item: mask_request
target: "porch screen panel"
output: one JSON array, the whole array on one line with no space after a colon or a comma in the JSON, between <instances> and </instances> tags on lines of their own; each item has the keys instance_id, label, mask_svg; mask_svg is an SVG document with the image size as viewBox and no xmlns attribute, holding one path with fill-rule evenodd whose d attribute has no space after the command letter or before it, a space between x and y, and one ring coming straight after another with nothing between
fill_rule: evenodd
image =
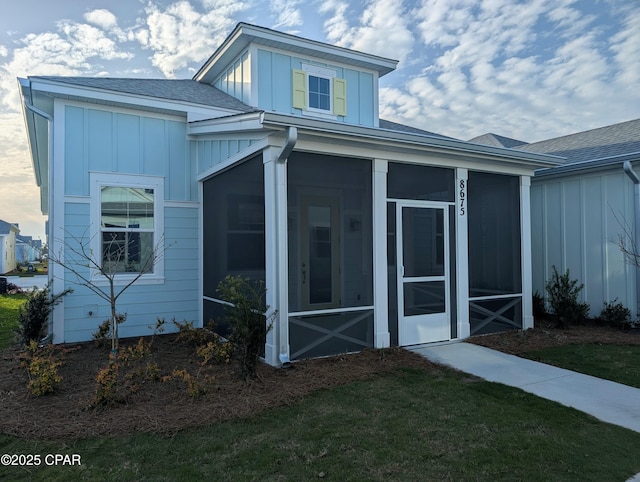
<instances>
[{"instance_id":1,"label":"porch screen panel","mask_svg":"<svg viewBox=\"0 0 640 482\"><path fill-rule=\"evenodd\" d=\"M449 202L454 202L454 191L455 175L453 169L408 164L396 163L389 163L388 168L388 184L387 189L389 198L436 201Z\"/></svg>"},{"instance_id":2,"label":"porch screen panel","mask_svg":"<svg viewBox=\"0 0 640 482\"><path fill-rule=\"evenodd\" d=\"M289 342L292 360L361 350L373 346L373 259L372 204L372 161L368 160L317 155L295 152L289 157L287 190L288 208Z\"/></svg>"},{"instance_id":3,"label":"porch screen panel","mask_svg":"<svg viewBox=\"0 0 640 482\"><path fill-rule=\"evenodd\" d=\"M468 232L470 297L521 293L521 288L520 196L519 177L475 172L471 171L468 175Z\"/></svg>"},{"instance_id":4,"label":"porch screen panel","mask_svg":"<svg viewBox=\"0 0 640 482\"><path fill-rule=\"evenodd\" d=\"M367 160L316 155L294 152L288 161L288 230L289 270L289 312L364 306L373 305L373 273L371 173L371 161Z\"/></svg>"},{"instance_id":5,"label":"porch screen panel","mask_svg":"<svg viewBox=\"0 0 640 482\"><path fill-rule=\"evenodd\" d=\"M468 176L468 221L470 320L471 334L488 333L522 326L521 300L522 296L520 195L519 177L513 176L469 171Z\"/></svg>"},{"instance_id":6,"label":"porch screen panel","mask_svg":"<svg viewBox=\"0 0 640 482\"><path fill-rule=\"evenodd\" d=\"M216 286L228 275L241 276L258 281L265 281L264 187L264 170L261 156L257 156L239 165L217 175L203 183L203 295L207 298L220 299ZM227 328L219 324L221 311L212 305L213 301L204 301L205 323L212 317L222 332Z\"/></svg>"}]
</instances>

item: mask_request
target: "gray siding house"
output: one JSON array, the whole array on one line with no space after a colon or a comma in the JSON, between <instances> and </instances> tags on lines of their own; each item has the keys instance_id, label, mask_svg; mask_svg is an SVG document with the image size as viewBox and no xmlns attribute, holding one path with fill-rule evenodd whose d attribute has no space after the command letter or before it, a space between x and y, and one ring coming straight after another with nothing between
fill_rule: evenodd
<instances>
[{"instance_id":1,"label":"gray siding house","mask_svg":"<svg viewBox=\"0 0 640 482\"><path fill-rule=\"evenodd\" d=\"M533 289L543 294L545 283L551 276L554 265L562 272L569 268L572 277L584 284L582 299L591 305L591 316L598 316L605 302L617 300L629 308L634 316L640 317L639 270L626 260L618 245L621 236L630 245L640 246L640 179L636 173L640 166L640 119L630 121L529 144L525 142L489 134L470 140L509 147L525 152L543 153L559 157L561 162L558 166L536 170L531 189L532 252L533 266Z\"/></svg>"}]
</instances>

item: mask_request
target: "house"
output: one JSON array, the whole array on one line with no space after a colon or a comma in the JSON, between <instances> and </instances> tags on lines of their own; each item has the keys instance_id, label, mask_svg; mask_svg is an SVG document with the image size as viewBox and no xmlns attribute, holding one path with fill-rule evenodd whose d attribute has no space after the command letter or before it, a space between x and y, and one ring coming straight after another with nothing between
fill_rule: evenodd
<instances>
[{"instance_id":1,"label":"house","mask_svg":"<svg viewBox=\"0 0 640 482\"><path fill-rule=\"evenodd\" d=\"M0 220L0 274L8 273L16 269L17 265L16 260L16 237L19 233L19 229L16 225Z\"/></svg>"},{"instance_id":2,"label":"house","mask_svg":"<svg viewBox=\"0 0 640 482\"><path fill-rule=\"evenodd\" d=\"M525 152L543 153L561 157L563 162L555 167L538 169L532 181L531 206L533 277L533 289L543 294L546 281L551 277L553 265L562 273L568 268L572 277L585 285L580 298L590 304L591 316L598 316L605 302L618 301L631 310L634 316L640 316L639 276L640 271L626 260L619 247L621 236L628 246L638 246L640 241L640 180L636 171L640 165L640 119L625 122L533 143L529 143L508 139L504 145ZM493 135L489 134L472 140L479 143Z\"/></svg>"},{"instance_id":3,"label":"house","mask_svg":"<svg viewBox=\"0 0 640 482\"><path fill-rule=\"evenodd\" d=\"M18 234L16 237L16 263L23 264L34 262L40 259L42 254L41 249L42 245L40 240L35 240L30 236L25 236Z\"/></svg>"},{"instance_id":4,"label":"house","mask_svg":"<svg viewBox=\"0 0 640 482\"><path fill-rule=\"evenodd\" d=\"M122 336L147 335L156 318L192 320L199 326L211 319L218 321L224 304L215 287L229 273L264 281L275 320L265 344L265 360L270 364L394 344L407 345L463 339L475 333L532 326L530 219L530 180L535 170L557 165L553 156L474 144L378 119L378 80L394 70L398 62L240 22L191 80L37 77L19 79L26 125L43 211L49 218L49 252L73 256L68 244L84 240L101 263L109 262L112 242L119 242L127 261L117 265L119 283L126 283L161 237L167 247L162 257L119 300L119 310L128 314L120 330ZM53 311L52 328L54 342L87 341L109 312L86 287L79 286ZM57 293L74 281L56 264L49 269Z\"/></svg>"}]
</instances>

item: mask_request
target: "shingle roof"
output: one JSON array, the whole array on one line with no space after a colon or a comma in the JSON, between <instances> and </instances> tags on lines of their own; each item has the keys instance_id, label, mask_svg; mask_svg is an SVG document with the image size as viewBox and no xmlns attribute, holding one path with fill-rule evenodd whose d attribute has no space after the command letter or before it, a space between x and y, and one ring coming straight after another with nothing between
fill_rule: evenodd
<instances>
[{"instance_id":1,"label":"shingle roof","mask_svg":"<svg viewBox=\"0 0 640 482\"><path fill-rule=\"evenodd\" d=\"M10 233L11 228L16 226L2 220L0 220L0 235L5 235Z\"/></svg>"},{"instance_id":2,"label":"shingle roof","mask_svg":"<svg viewBox=\"0 0 640 482\"><path fill-rule=\"evenodd\" d=\"M382 119L379 119L379 128L384 129L407 133L423 135L433 136L446 139L453 139L453 138L435 133L420 129L386 120Z\"/></svg>"},{"instance_id":3,"label":"shingle roof","mask_svg":"<svg viewBox=\"0 0 640 482\"><path fill-rule=\"evenodd\" d=\"M468 142L479 144L488 145L497 147L514 148L527 144L526 142L511 138L491 133L487 133L469 140Z\"/></svg>"},{"instance_id":4,"label":"shingle roof","mask_svg":"<svg viewBox=\"0 0 640 482\"><path fill-rule=\"evenodd\" d=\"M621 123L538 142L517 147L518 150L556 155L567 158L566 164L606 158L640 152L640 119L637 119Z\"/></svg>"},{"instance_id":5,"label":"shingle roof","mask_svg":"<svg viewBox=\"0 0 640 482\"><path fill-rule=\"evenodd\" d=\"M204 105L243 112L255 111L256 110L213 86L192 80L156 79L107 78L99 77L78 77L36 76L29 79L41 79L91 88L163 99Z\"/></svg>"}]
</instances>

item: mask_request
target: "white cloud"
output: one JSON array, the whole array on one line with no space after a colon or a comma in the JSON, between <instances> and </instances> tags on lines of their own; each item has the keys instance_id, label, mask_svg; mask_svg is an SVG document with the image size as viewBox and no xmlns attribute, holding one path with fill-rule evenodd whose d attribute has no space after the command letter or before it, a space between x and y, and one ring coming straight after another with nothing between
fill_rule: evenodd
<instances>
[{"instance_id":1,"label":"white cloud","mask_svg":"<svg viewBox=\"0 0 640 482\"><path fill-rule=\"evenodd\" d=\"M530 141L556 136L620 121L621 112L628 112L626 118L637 117L638 113L640 66L637 49L640 44L640 9L632 8L618 16L625 18L623 28L610 39L605 27L584 5L572 0L535 0L523 3L506 0L424 0L413 12L411 25L418 33L423 46L413 50L411 57L423 68L403 85L381 91L381 115L429 130L466 139L489 131ZM615 62L608 57L608 48L615 52ZM620 89L609 88L612 81L618 82Z\"/></svg>"},{"instance_id":2,"label":"white cloud","mask_svg":"<svg viewBox=\"0 0 640 482\"><path fill-rule=\"evenodd\" d=\"M9 55L9 51L8 50L5 46L1 45L0 46L0 57L5 57Z\"/></svg>"},{"instance_id":3,"label":"white cloud","mask_svg":"<svg viewBox=\"0 0 640 482\"><path fill-rule=\"evenodd\" d=\"M410 53L414 40L412 32L408 27L408 16L403 2L396 0L370 0L359 19L359 24L350 27L347 17L347 6L343 3L336 1L328 1L321 8L321 12L331 14L330 18L325 22L325 29L329 42L342 46L377 55L398 60L402 63Z\"/></svg>"},{"instance_id":4,"label":"white cloud","mask_svg":"<svg viewBox=\"0 0 640 482\"><path fill-rule=\"evenodd\" d=\"M147 15L145 27L134 32L132 37L139 41L143 47L154 51L150 61L167 77L174 78L177 70L182 69L193 63L199 63L206 59L224 39L229 30L235 23L232 16L246 8L245 3L225 0L207 0L202 3L209 10L204 13L198 11L187 1L182 1L172 4L162 11L156 4L149 4L146 10Z\"/></svg>"},{"instance_id":5,"label":"white cloud","mask_svg":"<svg viewBox=\"0 0 640 482\"><path fill-rule=\"evenodd\" d=\"M299 0L270 0L270 10L275 14L276 18L275 22L272 26L273 29L290 29L293 27L299 27L303 24L302 13L299 7L302 2ZM290 33L299 33L297 30L293 31L289 30Z\"/></svg>"},{"instance_id":6,"label":"white cloud","mask_svg":"<svg viewBox=\"0 0 640 482\"><path fill-rule=\"evenodd\" d=\"M87 22L96 26L116 36L119 41L127 41L127 35L118 25L116 16L108 10L104 9L95 9L84 14L84 17Z\"/></svg>"}]
</instances>

